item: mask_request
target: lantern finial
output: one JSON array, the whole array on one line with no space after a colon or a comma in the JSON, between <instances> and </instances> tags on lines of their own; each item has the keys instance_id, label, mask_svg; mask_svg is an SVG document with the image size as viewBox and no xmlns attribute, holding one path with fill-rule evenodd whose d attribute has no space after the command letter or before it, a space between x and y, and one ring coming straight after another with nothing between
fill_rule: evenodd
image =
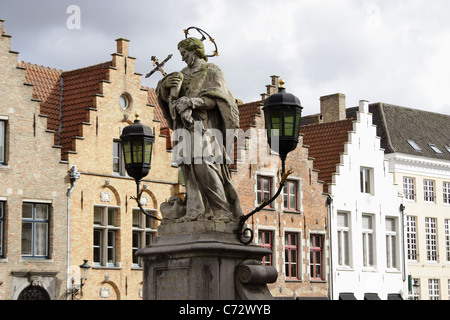
<instances>
[{"instance_id":1,"label":"lantern finial","mask_svg":"<svg viewBox=\"0 0 450 320\"><path fill-rule=\"evenodd\" d=\"M136 119L137 121L140 115L139 114L139 113L136 112L136 113L134 114Z\"/></svg>"},{"instance_id":2,"label":"lantern finial","mask_svg":"<svg viewBox=\"0 0 450 320\"><path fill-rule=\"evenodd\" d=\"M279 87L284 88L285 81L282 79L280 79L279 82Z\"/></svg>"}]
</instances>

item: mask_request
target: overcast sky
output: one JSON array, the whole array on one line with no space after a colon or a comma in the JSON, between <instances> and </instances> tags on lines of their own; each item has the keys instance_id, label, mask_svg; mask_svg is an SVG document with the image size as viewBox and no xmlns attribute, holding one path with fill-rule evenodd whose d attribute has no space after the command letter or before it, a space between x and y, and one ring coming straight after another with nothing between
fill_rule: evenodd
<instances>
[{"instance_id":1,"label":"overcast sky","mask_svg":"<svg viewBox=\"0 0 450 320\"><path fill-rule=\"evenodd\" d=\"M130 55L136 58L136 72L145 74L153 68L150 57L156 55L162 60L169 54L175 54L165 67L168 72L180 70L184 66L176 48L178 42L184 38L183 29L196 26L208 32L217 42L220 56L209 60L224 70L230 88L234 96L246 102L258 101L271 80L270 75L277 75L286 81L286 90L298 96L303 106L305 115L320 112L319 97L339 92L346 95L347 107L357 106L359 101L382 102L443 113L450 114L450 18L450 1L446 0L294 0L161 0L109 0L0 0L0 19L6 20L4 26L6 33L12 36L12 50L19 51L19 60L64 70L70 70L109 61L116 50L115 38L123 37L130 40ZM161 76L155 73L150 79L143 78L143 85L154 87ZM79 17L71 8L75 4L79 9ZM206 41L206 49L210 53L214 48Z\"/></svg>"}]
</instances>

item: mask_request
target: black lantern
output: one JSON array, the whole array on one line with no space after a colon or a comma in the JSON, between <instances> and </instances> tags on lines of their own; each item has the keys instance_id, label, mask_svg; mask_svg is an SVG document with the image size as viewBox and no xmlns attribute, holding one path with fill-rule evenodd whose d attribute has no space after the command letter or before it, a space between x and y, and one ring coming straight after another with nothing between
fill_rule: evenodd
<instances>
[{"instance_id":1,"label":"black lantern","mask_svg":"<svg viewBox=\"0 0 450 320\"><path fill-rule=\"evenodd\" d=\"M84 259L84 263L78 267L80 267L80 278L82 286L83 286L85 281L88 279L89 271L91 267L87 264L88 260L86 259Z\"/></svg>"},{"instance_id":2,"label":"black lantern","mask_svg":"<svg viewBox=\"0 0 450 320\"><path fill-rule=\"evenodd\" d=\"M252 242L253 238L253 231L249 228L244 228L244 224L251 216L265 207L275 200L280 194L285 184L286 180L292 171L285 172L285 161L288 153L295 149L298 143L302 107L298 98L294 95L286 92L283 86L284 81L280 80L280 85L278 93L273 94L265 100L263 109L265 117L265 124L267 132L268 143L272 150L279 153L280 158L282 162L281 179L277 192L273 195L271 199L265 200L249 214L241 216L239 222L237 229L235 231L240 242L244 244L248 244ZM278 145L271 144L278 139Z\"/></svg>"},{"instance_id":3,"label":"black lantern","mask_svg":"<svg viewBox=\"0 0 450 320\"><path fill-rule=\"evenodd\" d=\"M88 278L90 268L92 267L87 264L88 260L84 258L84 262L83 264L79 266L80 270L80 284L79 286L74 284L75 280L76 279L72 278L72 288L70 291L72 299L73 301L77 295L78 296L82 297L83 293L82 289L85 284Z\"/></svg>"},{"instance_id":4,"label":"black lantern","mask_svg":"<svg viewBox=\"0 0 450 320\"><path fill-rule=\"evenodd\" d=\"M268 142L272 150L279 153L281 160L284 162L288 153L296 148L298 141L302 107L298 98L294 95L286 92L283 86L284 82L280 81L280 85L278 93L273 94L265 100L263 109L265 117L265 123L267 132ZM278 139L279 143L278 146L272 146L272 138Z\"/></svg>"},{"instance_id":5,"label":"black lantern","mask_svg":"<svg viewBox=\"0 0 450 320\"><path fill-rule=\"evenodd\" d=\"M131 197L137 201L138 206L142 212L153 219L160 220L159 218L146 212L139 201L143 190L141 191L139 186L141 179L148 175L151 165L152 149L155 138L150 127L144 125L137 119L139 115L136 113L136 120L130 125L124 128L120 137L122 144L125 164L125 168L129 176L133 177L136 182L137 190L137 197Z\"/></svg>"},{"instance_id":6,"label":"black lantern","mask_svg":"<svg viewBox=\"0 0 450 320\"><path fill-rule=\"evenodd\" d=\"M143 177L147 176L151 166L152 147L155 137L152 132L151 128L145 125L141 124L140 120L136 119L134 123L124 128L120 138L122 142L125 166L128 175L134 178L136 182L140 181Z\"/></svg>"}]
</instances>

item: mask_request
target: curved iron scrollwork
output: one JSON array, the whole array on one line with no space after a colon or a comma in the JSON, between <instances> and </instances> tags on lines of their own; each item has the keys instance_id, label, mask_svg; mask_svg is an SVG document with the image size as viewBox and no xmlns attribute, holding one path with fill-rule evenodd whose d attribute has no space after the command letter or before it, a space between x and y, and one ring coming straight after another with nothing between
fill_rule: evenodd
<instances>
[{"instance_id":1,"label":"curved iron scrollwork","mask_svg":"<svg viewBox=\"0 0 450 320\"><path fill-rule=\"evenodd\" d=\"M136 201L138 206L142 213L151 218L156 220L161 221L161 219L149 213L145 210L140 202L141 196L143 192L145 189L140 190L140 182L138 181L136 181L137 187L137 197L130 196L130 198L135 200Z\"/></svg>"},{"instance_id":2,"label":"curved iron scrollwork","mask_svg":"<svg viewBox=\"0 0 450 320\"><path fill-rule=\"evenodd\" d=\"M254 237L253 230L249 228L244 228L245 222L252 216L274 201L280 194L283 188L288 177L292 172L292 170L285 171L285 165L284 160L282 160L281 181L278 189L274 196L268 200L264 200L258 207L248 214L240 217L238 226L235 233L239 241L245 245L250 244L253 240Z\"/></svg>"}]
</instances>

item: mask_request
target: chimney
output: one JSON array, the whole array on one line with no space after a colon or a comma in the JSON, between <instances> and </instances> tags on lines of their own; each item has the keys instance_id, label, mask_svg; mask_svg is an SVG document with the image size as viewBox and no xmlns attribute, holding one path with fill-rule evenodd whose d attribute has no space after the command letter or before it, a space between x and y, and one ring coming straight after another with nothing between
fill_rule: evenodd
<instances>
[{"instance_id":1,"label":"chimney","mask_svg":"<svg viewBox=\"0 0 450 320\"><path fill-rule=\"evenodd\" d=\"M271 85L266 85L267 91L267 95L269 96L273 94L278 92L279 82L279 76L273 75L271 77Z\"/></svg>"},{"instance_id":2,"label":"chimney","mask_svg":"<svg viewBox=\"0 0 450 320\"><path fill-rule=\"evenodd\" d=\"M365 100L360 100L359 103L359 111L363 113L369 113L369 102Z\"/></svg>"},{"instance_id":3,"label":"chimney","mask_svg":"<svg viewBox=\"0 0 450 320\"><path fill-rule=\"evenodd\" d=\"M346 119L345 95L341 93L338 93L330 95L321 97L320 100L321 114L323 122L330 122L342 120Z\"/></svg>"},{"instance_id":4,"label":"chimney","mask_svg":"<svg viewBox=\"0 0 450 320\"><path fill-rule=\"evenodd\" d=\"M116 39L117 45L117 53L120 54L124 55L126 58L129 54L129 40L122 38L118 38L120 39Z\"/></svg>"}]
</instances>

